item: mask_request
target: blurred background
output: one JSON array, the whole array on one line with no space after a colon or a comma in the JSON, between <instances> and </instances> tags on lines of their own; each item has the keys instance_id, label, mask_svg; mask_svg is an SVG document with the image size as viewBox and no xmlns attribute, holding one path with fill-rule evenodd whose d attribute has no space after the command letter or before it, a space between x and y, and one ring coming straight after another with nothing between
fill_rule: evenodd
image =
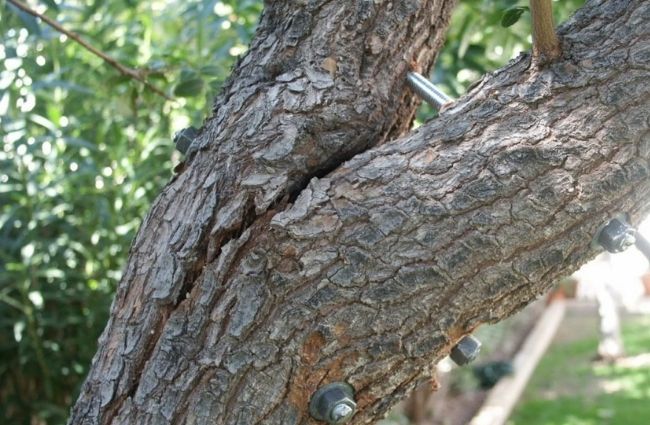
<instances>
[{"instance_id":1,"label":"blurred background","mask_svg":"<svg viewBox=\"0 0 650 425\"><path fill-rule=\"evenodd\" d=\"M174 133L190 125L199 126L209 114L211 103L237 58L245 53L262 9L262 0L110 0L28 0L31 8L53 19L120 63L139 70L173 101L124 76L66 36L4 0L0 0L0 252L0 419L7 424L51 425L64 423L95 351L131 241L152 200L171 177L173 167L181 159L172 142ZM569 308L557 334L565 342L552 345L522 399L522 406L511 419L513 424L648 424L650 413L641 421L617 420L618 411L640 396L649 396L648 365L643 378L625 373L617 360L649 351L648 319L640 314L644 291L640 278L648 268L644 258L632 260L638 275L628 280L630 289L618 295L618 279L588 285L594 274L569 278L557 289L563 298L578 295L580 307ZM531 46L527 0L463 0L455 12L446 44L431 78L455 98L483 74L497 68ZM479 360L491 367L478 374L472 367L459 369L444 361L440 371L442 387L433 397L425 388L391 414L385 424L460 424L479 408L490 386L513 371L509 362L546 306L542 301L502 324L483 328L479 333L485 348ZM621 333L624 349L603 363L592 363L600 344L598 298L609 292L609 306L623 312ZM578 420L552 418L538 423L530 419L559 404ZM556 22L561 22L582 4L582 0L555 1ZM624 391L620 406L602 407L601 395ZM578 374L581 380L555 388L548 381L553 373L564 378ZM603 393L594 382L620 376L622 380ZM592 404L580 410L576 392L586 386L590 389L585 395ZM436 114L426 104L418 114L419 123ZM600 261L616 276L614 256ZM555 403L568 391L574 399Z\"/></svg>"}]
</instances>

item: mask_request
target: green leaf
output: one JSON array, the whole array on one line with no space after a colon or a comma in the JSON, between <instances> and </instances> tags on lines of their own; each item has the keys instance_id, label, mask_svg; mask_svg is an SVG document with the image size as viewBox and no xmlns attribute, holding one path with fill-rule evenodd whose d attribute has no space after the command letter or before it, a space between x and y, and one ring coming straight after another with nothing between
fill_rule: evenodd
<instances>
[{"instance_id":1,"label":"green leaf","mask_svg":"<svg viewBox=\"0 0 650 425\"><path fill-rule=\"evenodd\" d=\"M224 74L224 69L218 66L214 65L208 65L200 68L200 72L202 75L211 76L223 76Z\"/></svg>"},{"instance_id":2,"label":"green leaf","mask_svg":"<svg viewBox=\"0 0 650 425\"><path fill-rule=\"evenodd\" d=\"M193 69L189 68L183 68L181 71L180 76L180 80L183 81L191 79L198 77L198 72Z\"/></svg>"},{"instance_id":3,"label":"green leaf","mask_svg":"<svg viewBox=\"0 0 650 425\"><path fill-rule=\"evenodd\" d=\"M504 27L509 27L513 25L518 22L524 12L529 10L529 8L524 6L525 7L515 7L508 10L503 14L501 21L501 25Z\"/></svg>"},{"instance_id":4,"label":"green leaf","mask_svg":"<svg viewBox=\"0 0 650 425\"><path fill-rule=\"evenodd\" d=\"M182 81L175 87L174 92L174 96L185 97L190 97L195 96L201 93L203 89L204 83L203 79L199 78L192 78L187 80Z\"/></svg>"}]
</instances>

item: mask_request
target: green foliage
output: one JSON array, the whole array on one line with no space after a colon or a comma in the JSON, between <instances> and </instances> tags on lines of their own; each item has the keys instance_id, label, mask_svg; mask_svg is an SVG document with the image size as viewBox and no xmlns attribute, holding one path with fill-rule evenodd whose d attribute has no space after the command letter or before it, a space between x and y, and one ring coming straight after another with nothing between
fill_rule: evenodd
<instances>
[{"instance_id":1,"label":"green foliage","mask_svg":"<svg viewBox=\"0 0 650 425\"><path fill-rule=\"evenodd\" d=\"M144 71L151 83L178 99L172 103L151 92L141 84L123 76L95 56L41 22L5 2L0 3L0 136L3 142L0 151L0 415L4 424L63 424L96 348L96 341L107 319L108 309L133 236L150 203L170 177L173 164L181 157L173 151L172 134L191 123L199 124L208 113L208 105L252 35L262 5L258 1L85 1L49 1L32 4L123 64Z\"/></svg>"},{"instance_id":2,"label":"green foliage","mask_svg":"<svg viewBox=\"0 0 650 425\"><path fill-rule=\"evenodd\" d=\"M172 134L192 124L198 126L209 113L209 106L237 57L245 51L262 7L262 0L114 0L32 0L28 3L126 66L140 70L147 80L176 100L169 101L120 73L96 56L32 16L16 9L6 1L0 1L0 136L3 142L0 151L0 417L10 424L63 424L96 348L96 340L107 319L109 304L123 268L129 244L150 203L169 178L179 155L173 152ZM529 47L529 30L525 19L504 31L500 24L504 11L518 5L516 0L468 0L461 3L453 19L445 52L441 55L434 78L456 97L474 80ZM561 20L583 0L555 2Z\"/></svg>"}]
</instances>

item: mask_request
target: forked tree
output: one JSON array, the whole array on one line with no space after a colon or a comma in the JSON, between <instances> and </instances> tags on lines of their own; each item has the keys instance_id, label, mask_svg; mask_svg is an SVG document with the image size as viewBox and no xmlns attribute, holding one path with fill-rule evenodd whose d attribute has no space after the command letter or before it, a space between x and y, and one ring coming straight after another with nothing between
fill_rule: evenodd
<instances>
[{"instance_id":1,"label":"forked tree","mask_svg":"<svg viewBox=\"0 0 650 425\"><path fill-rule=\"evenodd\" d=\"M497 322L525 306L598 252L591 242L599 226L617 213L627 213L634 223L650 209L650 2L642 0L591 0L558 30L559 45L517 58L502 69L484 77L468 93L418 129L410 131L418 99L404 83L408 71L428 72L440 48L455 0L280 0L267 2L251 47L235 69L174 177L153 204L136 237L90 372L72 411L70 424L315 424L307 409L313 391L332 381L347 382L354 388L358 409L350 424L373 423L422 380L430 379L433 367L459 339L483 323Z\"/></svg>"}]
</instances>

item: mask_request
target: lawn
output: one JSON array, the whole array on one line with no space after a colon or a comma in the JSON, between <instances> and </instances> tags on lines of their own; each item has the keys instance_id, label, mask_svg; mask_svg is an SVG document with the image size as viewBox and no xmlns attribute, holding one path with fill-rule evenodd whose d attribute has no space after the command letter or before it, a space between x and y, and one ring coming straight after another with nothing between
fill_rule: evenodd
<instances>
[{"instance_id":1,"label":"lawn","mask_svg":"<svg viewBox=\"0 0 650 425\"><path fill-rule=\"evenodd\" d=\"M623 322L623 335L627 357L613 365L592 362L598 343L597 324L594 318L587 321L582 316L567 316L556 339L540 362L508 424L516 425L650 425L650 316L627 316Z\"/></svg>"}]
</instances>

